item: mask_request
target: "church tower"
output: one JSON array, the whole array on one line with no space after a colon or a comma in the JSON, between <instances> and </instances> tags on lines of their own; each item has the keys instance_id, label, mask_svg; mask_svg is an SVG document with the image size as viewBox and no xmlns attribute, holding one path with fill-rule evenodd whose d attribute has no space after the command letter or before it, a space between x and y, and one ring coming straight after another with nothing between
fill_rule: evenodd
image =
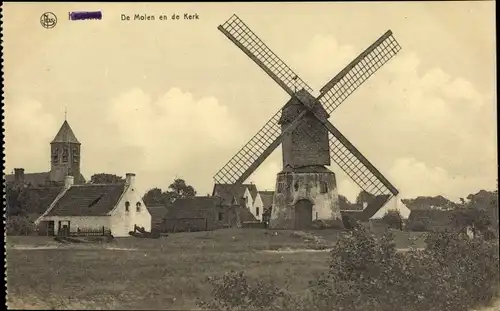
<instances>
[{"instance_id":1,"label":"church tower","mask_svg":"<svg viewBox=\"0 0 500 311\"><path fill-rule=\"evenodd\" d=\"M75 185L84 182L80 172L80 164L81 144L77 139L68 122L65 120L55 137L50 144L51 146L51 161L50 180L57 182L64 182L66 175L73 176Z\"/></svg>"}]
</instances>

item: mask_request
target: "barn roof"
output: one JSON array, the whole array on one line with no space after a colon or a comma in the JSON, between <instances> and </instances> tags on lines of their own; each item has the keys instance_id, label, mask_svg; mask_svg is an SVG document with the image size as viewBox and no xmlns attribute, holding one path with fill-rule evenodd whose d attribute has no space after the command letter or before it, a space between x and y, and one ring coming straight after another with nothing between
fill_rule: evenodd
<instances>
[{"instance_id":1,"label":"barn roof","mask_svg":"<svg viewBox=\"0 0 500 311\"><path fill-rule=\"evenodd\" d=\"M58 132L54 138L51 143L56 143L60 142L67 143L71 143L80 144L70 126L68 122L65 120Z\"/></svg>"},{"instance_id":2,"label":"barn roof","mask_svg":"<svg viewBox=\"0 0 500 311\"><path fill-rule=\"evenodd\" d=\"M252 222L257 221L257 220L254 215L250 212L248 208L240 206L234 206L235 210L239 213L240 222Z\"/></svg>"},{"instance_id":3,"label":"barn roof","mask_svg":"<svg viewBox=\"0 0 500 311\"><path fill-rule=\"evenodd\" d=\"M167 208L167 212L165 213L164 218L171 219L194 218L206 218L207 214L214 213L218 203L219 198L211 197L205 197L198 196L194 197L190 197L177 199Z\"/></svg>"},{"instance_id":4,"label":"barn roof","mask_svg":"<svg viewBox=\"0 0 500 311\"><path fill-rule=\"evenodd\" d=\"M377 195L367 206L367 207L362 210L341 210L341 214L352 217L360 221L367 221L377 213L386 203L390 197L390 195Z\"/></svg>"},{"instance_id":5,"label":"barn roof","mask_svg":"<svg viewBox=\"0 0 500 311\"><path fill-rule=\"evenodd\" d=\"M69 188L66 192L55 204L52 209L48 212L46 216L104 216L111 212L118 202L125 189L125 184L87 184L85 185L75 185Z\"/></svg>"},{"instance_id":6,"label":"barn roof","mask_svg":"<svg viewBox=\"0 0 500 311\"><path fill-rule=\"evenodd\" d=\"M166 206L164 205L148 205L146 206L152 218L163 218L167 212L168 210Z\"/></svg>"}]
</instances>

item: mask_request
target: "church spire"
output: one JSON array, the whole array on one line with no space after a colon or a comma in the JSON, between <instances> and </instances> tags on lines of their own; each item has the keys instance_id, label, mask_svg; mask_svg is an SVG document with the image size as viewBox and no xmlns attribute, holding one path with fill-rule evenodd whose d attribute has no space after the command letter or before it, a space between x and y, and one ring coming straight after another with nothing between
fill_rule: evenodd
<instances>
[{"instance_id":1,"label":"church spire","mask_svg":"<svg viewBox=\"0 0 500 311\"><path fill-rule=\"evenodd\" d=\"M55 137L51 143L73 143L80 144L66 119L66 112L65 114L65 120Z\"/></svg>"}]
</instances>

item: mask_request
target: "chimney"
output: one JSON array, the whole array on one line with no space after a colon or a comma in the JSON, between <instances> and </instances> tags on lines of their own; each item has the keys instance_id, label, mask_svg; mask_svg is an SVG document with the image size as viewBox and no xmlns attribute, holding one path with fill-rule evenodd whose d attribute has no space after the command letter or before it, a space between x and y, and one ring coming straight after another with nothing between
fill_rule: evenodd
<instances>
[{"instance_id":1,"label":"chimney","mask_svg":"<svg viewBox=\"0 0 500 311\"><path fill-rule=\"evenodd\" d=\"M72 176L65 176L64 183L64 187L65 189L69 189L74 183L74 177Z\"/></svg>"},{"instance_id":2,"label":"chimney","mask_svg":"<svg viewBox=\"0 0 500 311\"><path fill-rule=\"evenodd\" d=\"M15 183L18 184L24 184L24 169L22 168L16 168L14 169L15 179Z\"/></svg>"},{"instance_id":3,"label":"chimney","mask_svg":"<svg viewBox=\"0 0 500 311\"><path fill-rule=\"evenodd\" d=\"M133 186L132 187L135 185L135 174L133 173L126 173L126 179L125 184L129 186Z\"/></svg>"}]
</instances>

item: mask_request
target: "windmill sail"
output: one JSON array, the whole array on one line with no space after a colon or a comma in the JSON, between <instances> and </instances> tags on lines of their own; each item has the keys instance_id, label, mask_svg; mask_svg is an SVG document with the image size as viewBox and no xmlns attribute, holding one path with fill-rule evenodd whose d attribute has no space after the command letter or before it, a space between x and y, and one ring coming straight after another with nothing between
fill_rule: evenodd
<instances>
[{"instance_id":1,"label":"windmill sail","mask_svg":"<svg viewBox=\"0 0 500 311\"><path fill-rule=\"evenodd\" d=\"M242 147L214 177L215 183L220 184L235 185L243 183L274 150L278 147L286 133L293 131L298 124L300 120L308 111L304 110L288 128L282 133L281 127L278 123L281 114L280 110L270 118L270 119L252 138L249 142ZM234 15L217 28L248 56L291 96L294 96L295 90L305 89L311 91L310 87L288 66L274 53L269 49L265 43L261 40L248 28L244 22L235 15Z\"/></svg>"},{"instance_id":2,"label":"windmill sail","mask_svg":"<svg viewBox=\"0 0 500 311\"><path fill-rule=\"evenodd\" d=\"M272 51L268 47L260 38L256 36L238 16L234 15L217 28L223 33L248 56L291 96L295 93L295 90L305 89L309 92L313 91L303 80Z\"/></svg>"},{"instance_id":3,"label":"windmill sail","mask_svg":"<svg viewBox=\"0 0 500 311\"><path fill-rule=\"evenodd\" d=\"M393 36L392 31L389 30L372 44L332 79L320 90L320 94L317 99L321 102L328 113L331 113L350 95L363 83L388 61L402 49Z\"/></svg>"}]
</instances>

